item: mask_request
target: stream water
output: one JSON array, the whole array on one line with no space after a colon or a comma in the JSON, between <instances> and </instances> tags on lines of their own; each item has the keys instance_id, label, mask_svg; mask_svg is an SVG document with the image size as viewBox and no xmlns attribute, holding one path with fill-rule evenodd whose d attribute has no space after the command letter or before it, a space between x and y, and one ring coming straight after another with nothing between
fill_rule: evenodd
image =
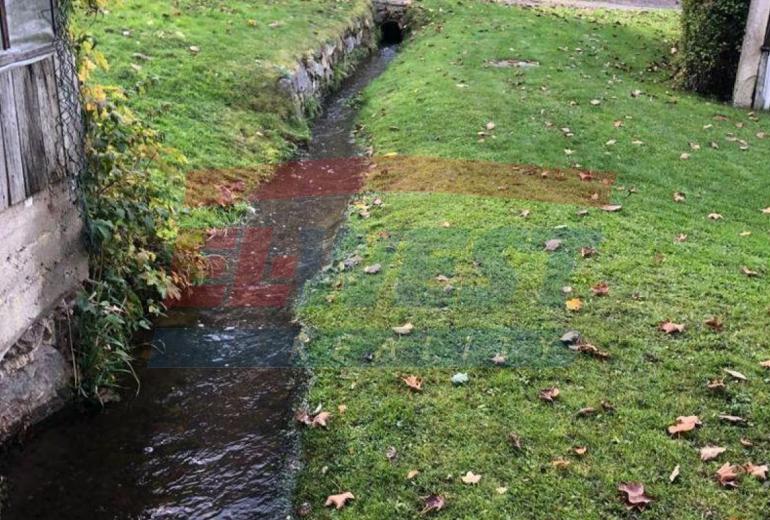
<instances>
[{"instance_id":1,"label":"stream water","mask_svg":"<svg viewBox=\"0 0 770 520\"><path fill-rule=\"evenodd\" d=\"M145 351L137 369L142 390L93 415L67 409L34 429L24 444L9 448L0 461L0 474L7 478L8 501L0 515L3 520L60 519L128 519L171 518L274 519L291 517L291 490L298 449L292 407L302 395L307 373L293 363L297 327L292 321L292 303L304 283L326 264L349 199L360 187L365 160L358 156L352 133L357 110L350 101L374 78L383 72L396 53L395 47L383 47L363 64L328 101L326 112L315 122L312 141L300 160L282 165L274 179L252 196L254 215L242 226L219 231L207 244L207 251L223 261L211 280L170 311L154 330L153 347Z\"/></svg>"}]
</instances>

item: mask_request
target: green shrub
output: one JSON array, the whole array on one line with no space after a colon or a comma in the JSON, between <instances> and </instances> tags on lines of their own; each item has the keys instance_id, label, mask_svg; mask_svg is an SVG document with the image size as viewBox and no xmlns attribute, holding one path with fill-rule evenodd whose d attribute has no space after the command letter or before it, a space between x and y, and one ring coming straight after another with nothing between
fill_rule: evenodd
<instances>
[{"instance_id":1,"label":"green shrub","mask_svg":"<svg viewBox=\"0 0 770 520\"><path fill-rule=\"evenodd\" d=\"M682 25L682 39L679 57L679 82L684 88L726 100L731 97L737 70L750 0L683 0Z\"/></svg>"}]
</instances>

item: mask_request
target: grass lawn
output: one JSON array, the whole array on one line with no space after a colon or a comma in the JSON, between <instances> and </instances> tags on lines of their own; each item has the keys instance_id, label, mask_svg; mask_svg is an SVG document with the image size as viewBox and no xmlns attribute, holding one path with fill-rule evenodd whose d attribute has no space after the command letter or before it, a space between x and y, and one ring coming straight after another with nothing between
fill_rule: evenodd
<instances>
[{"instance_id":1,"label":"grass lawn","mask_svg":"<svg viewBox=\"0 0 770 520\"><path fill-rule=\"evenodd\" d=\"M405 158L399 170L373 176L337 249L337 261L362 256L356 268L327 270L308 286L298 312L307 329L307 357L316 375L307 401L333 413L328 428L307 429L303 435L305 464L295 500L312 504L311 518L416 518L427 495L442 495L447 505L434 515L447 518L729 518L767 518L767 487L759 478L743 473L736 490L721 486L714 476L722 464L770 463L770 372L759 363L769 359L770 216L760 210L770 205L770 116L752 114L673 90L666 64L678 35L677 12L652 13L521 9L468 1L425 0L420 3L432 11L432 22L419 31L386 73L363 94L361 124L378 154ZM543 196L555 171L595 171L596 192L608 187L598 179L614 178L608 197L623 210L606 213L580 189L561 197ZM653 501L642 514L627 510L616 487L622 482L642 482ZM611 357L607 361L568 349L558 340L570 328ZM704 425L676 438L666 432L678 416L697 415ZM528 179L525 190L510 164L533 164L548 174L541 183ZM458 182L432 180L460 160L477 164ZM338 512L323 506L327 496L348 491L357 497ZM701 462L698 451L709 444L726 448L715 460ZM536 67L493 67L490 61L527 60L539 63ZM423 378L422 392L410 391L400 378L411 375ZM561 390L553 404L539 399L539 391L554 386ZM685 326L682 333L666 334L658 328L666 320ZM409 170L425 167L426 157L437 174L420 176ZM737 425L719 418L720 414L743 417L748 424ZM391 329L409 322L415 329L400 337ZM450 378L457 372L468 374L467 383L453 386ZM468 470L482 477L477 484L462 483ZM500 185L496 196L489 192L488 174ZM599 297L591 289L605 282L609 293ZM561 240L555 251L545 251L546 240ZM708 382L723 379L724 389L709 390ZM583 308L569 311L566 302L577 298ZM378 274L364 274L364 266L381 265ZM722 323L721 329L703 323L714 316ZM369 218L359 217L361 204L369 206ZM595 248L598 253L584 257L580 248ZM740 371L745 381L723 371Z\"/></svg>"}]
</instances>

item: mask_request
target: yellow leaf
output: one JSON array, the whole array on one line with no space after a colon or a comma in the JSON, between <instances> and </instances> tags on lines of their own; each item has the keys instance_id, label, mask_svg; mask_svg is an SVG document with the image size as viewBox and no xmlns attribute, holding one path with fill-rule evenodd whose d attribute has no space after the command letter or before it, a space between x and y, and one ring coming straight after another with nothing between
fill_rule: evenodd
<instances>
[{"instance_id":1,"label":"yellow leaf","mask_svg":"<svg viewBox=\"0 0 770 520\"><path fill-rule=\"evenodd\" d=\"M583 306L583 301L579 298L572 298L574 299L567 300L565 305L567 310L574 312L580 311Z\"/></svg>"}]
</instances>

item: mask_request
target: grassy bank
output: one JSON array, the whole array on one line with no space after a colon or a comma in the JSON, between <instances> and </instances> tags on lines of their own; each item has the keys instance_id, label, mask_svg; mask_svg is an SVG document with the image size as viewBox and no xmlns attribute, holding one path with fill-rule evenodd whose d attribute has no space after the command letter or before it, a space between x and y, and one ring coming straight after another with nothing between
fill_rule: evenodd
<instances>
[{"instance_id":1,"label":"grassy bank","mask_svg":"<svg viewBox=\"0 0 770 520\"><path fill-rule=\"evenodd\" d=\"M356 206L337 252L338 260L361 256L357 267L325 273L308 287L298 314L307 326L309 362L317 369L308 402L333 412L328 428L308 429L304 436L305 463L296 502L312 504L311 518L411 518L423 510L423 497L440 494L447 503L437 516L449 518L621 518L632 516L616 489L621 482L643 482L653 501L642 515L652 518L764 518L767 490L757 477L744 473L736 490L719 485L714 474L724 463L765 465L770 460L768 371L759 364L770 357L767 335L769 227L770 185L766 172L770 156L770 120L670 89L667 65L677 38L678 13L587 12L509 8L481 3L425 0L434 17L363 97L362 123L377 153L414 158L412 168L424 168L428 156L435 174L421 176L406 168L370 179L371 193L362 198L371 216L362 219ZM606 188L599 178L614 178L610 198L623 209L609 213L580 191L554 198L540 193L551 185L526 180L530 195L522 192L522 180L498 164L536 164L545 180L558 168L605 173L581 180ZM458 168L455 159L484 162L472 175L494 177L500 192L495 196L466 177L435 182L443 170ZM569 328L610 356L608 360L566 348L558 339ZM698 415L704 426L675 438L665 431L680 416ZM327 496L348 491L357 497L337 513L322 506ZM709 444L726 448L715 460L701 461L698 451ZM400 378L413 374L423 379L421 392L410 391ZM538 393L553 386L561 392L552 404L541 399ZM666 321L684 325L683 332L668 334L658 328ZM391 329L409 322L415 330L401 337ZM468 374L468 382L454 386L450 379L458 372ZM460 480L469 471L482 477L476 485ZM381 265L378 274L364 274L364 266ZM720 419L719 415L740 416L746 423ZM548 240L561 240L553 252L545 249Z\"/></svg>"},{"instance_id":2,"label":"grassy bank","mask_svg":"<svg viewBox=\"0 0 770 520\"><path fill-rule=\"evenodd\" d=\"M340 34L351 21L369 8L366 0L339 2L332 0L288 0L277 2L190 0L155 2L148 0L124 0L111 3L106 14L85 21L111 66L108 72L96 74L97 81L122 87L129 92L131 106L144 121L163 134L166 144L181 151L188 160L187 170L197 172L192 183L211 184L224 178L256 184L272 172L266 165L287 159L310 136L307 119L297 117L290 99L277 88L279 79L293 69L299 57ZM182 222L191 227L222 225L238 217L239 212L222 211L210 207L196 210Z\"/></svg>"}]
</instances>

